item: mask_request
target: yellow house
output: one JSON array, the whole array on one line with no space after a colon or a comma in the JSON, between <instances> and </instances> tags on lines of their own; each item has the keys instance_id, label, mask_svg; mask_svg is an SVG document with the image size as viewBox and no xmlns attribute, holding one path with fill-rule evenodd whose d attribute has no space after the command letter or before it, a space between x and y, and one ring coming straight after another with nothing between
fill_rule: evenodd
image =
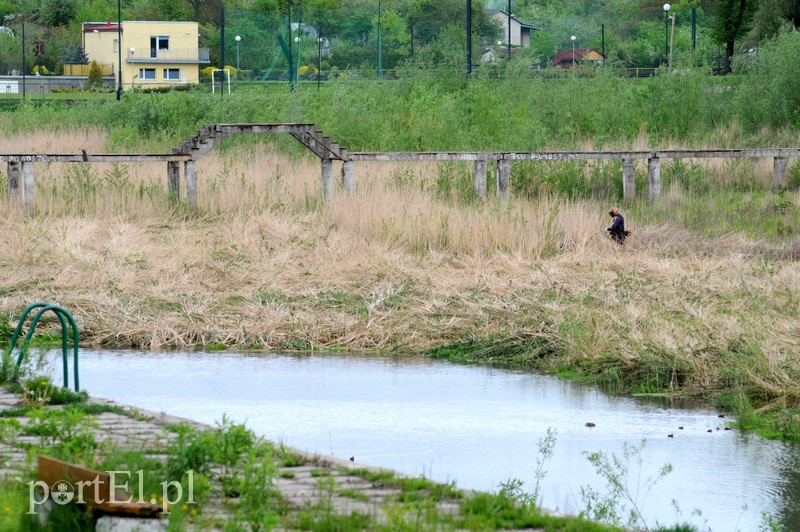
<instances>
[{"instance_id":1,"label":"yellow house","mask_svg":"<svg viewBox=\"0 0 800 532\"><path fill-rule=\"evenodd\" d=\"M121 33L121 68L122 84L124 88L194 83L199 83L200 65L210 63L208 49L199 48L199 28L197 22L147 21L124 21L119 32L118 23L109 21L103 22L83 22L83 45L90 62L94 60L99 64L113 65L115 85L119 86L120 43L117 36Z\"/></svg>"}]
</instances>

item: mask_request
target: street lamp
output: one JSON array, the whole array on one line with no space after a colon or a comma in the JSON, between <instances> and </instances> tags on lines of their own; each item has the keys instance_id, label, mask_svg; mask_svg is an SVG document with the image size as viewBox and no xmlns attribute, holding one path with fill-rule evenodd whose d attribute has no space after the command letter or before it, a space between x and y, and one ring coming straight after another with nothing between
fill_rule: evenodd
<instances>
[{"instance_id":1,"label":"street lamp","mask_svg":"<svg viewBox=\"0 0 800 532\"><path fill-rule=\"evenodd\" d=\"M236 34L235 39L237 47L237 74L240 67L240 61L239 63L240 56L239 54L240 50L240 46L241 36L237 35Z\"/></svg>"},{"instance_id":2,"label":"street lamp","mask_svg":"<svg viewBox=\"0 0 800 532\"><path fill-rule=\"evenodd\" d=\"M669 18L668 14L671 8L671 4L666 3L662 6L665 14L665 52L664 57L667 57L669 52L669 24L668 22Z\"/></svg>"},{"instance_id":3,"label":"street lamp","mask_svg":"<svg viewBox=\"0 0 800 532\"><path fill-rule=\"evenodd\" d=\"M116 99L118 102L121 98L121 94L123 89L122 82L122 60L121 21L121 0L118 0L118 29L117 33L118 63L118 86L117 90Z\"/></svg>"},{"instance_id":4,"label":"street lamp","mask_svg":"<svg viewBox=\"0 0 800 532\"><path fill-rule=\"evenodd\" d=\"M297 52L296 69L297 67L296 76L296 80L299 80L300 70L300 35L296 36L294 40L296 44ZM299 30L299 24L298 26L298 32Z\"/></svg>"},{"instance_id":5,"label":"street lamp","mask_svg":"<svg viewBox=\"0 0 800 532\"><path fill-rule=\"evenodd\" d=\"M321 49L322 41L323 41L322 37L318 35L318 56L317 79L317 86L318 92L320 89L321 66ZM321 31L320 34L321 35Z\"/></svg>"},{"instance_id":6,"label":"street lamp","mask_svg":"<svg viewBox=\"0 0 800 532\"><path fill-rule=\"evenodd\" d=\"M572 66L574 69L575 63L575 48L576 36L572 35L574 36L569 37L572 43Z\"/></svg>"},{"instance_id":7,"label":"street lamp","mask_svg":"<svg viewBox=\"0 0 800 532\"><path fill-rule=\"evenodd\" d=\"M378 14L377 25L378 47L377 54L378 72L377 72L379 79L382 79L382 35L381 18L382 14L381 9L381 0L378 0Z\"/></svg>"}]
</instances>

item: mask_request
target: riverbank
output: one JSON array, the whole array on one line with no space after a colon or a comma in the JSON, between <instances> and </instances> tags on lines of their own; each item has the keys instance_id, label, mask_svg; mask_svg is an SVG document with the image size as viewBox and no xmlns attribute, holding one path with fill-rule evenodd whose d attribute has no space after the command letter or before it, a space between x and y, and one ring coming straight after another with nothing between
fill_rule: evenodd
<instances>
[{"instance_id":1,"label":"riverbank","mask_svg":"<svg viewBox=\"0 0 800 532\"><path fill-rule=\"evenodd\" d=\"M456 360L523 364L546 372L592 380L618 393L649 393L705 397L733 411L745 426L768 428L772 436L797 437L800 432L800 361L795 354L800 327L800 270L797 259L800 206L799 194L726 187L732 169L712 166L703 170L720 188L691 191L686 176L701 170L693 167L664 168L665 197L655 206L639 200L619 204L634 234L622 248L605 237L608 205L598 200L548 195L543 181L534 196L515 196L508 205L471 198L470 168L457 165L362 165L356 194L321 204L318 193L319 162L275 154L268 145L241 144L207 156L198 168L200 209L194 213L168 202L161 165L45 165L38 173L37 213L24 219L0 196L0 272L0 311L6 321L5 336L26 304L39 300L57 303L76 315L83 345L148 348L326 349L431 354ZM52 142L59 147L103 145L101 133L89 131L79 138L57 137ZM733 169L756 184L769 183L771 169L759 164ZM602 166L569 167L574 179L596 180L611 170ZM557 176L564 168L547 166Z\"/></svg>"},{"instance_id":2,"label":"riverbank","mask_svg":"<svg viewBox=\"0 0 800 532\"><path fill-rule=\"evenodd\" d=\"M3 458L0 473L0 490L5 506L0 522L5 530L28 529L34 522L31 509L55 529L104 530L129 525L141 530L194 529L309 529L396 530L491 529L509 527L533 527L564 530L612 530L581 519L544 515L511 493L489 495L460 490L453 484L441 485L422 478L409 478L387 470L303 452L257 438L249 429L224 418L213 427L168 415L135 408L58 389L39 377L37 381L27 381L20 394L0 385L0 452ZM160 511L162 518L120 522L121 517L91 517L81 505L47 503L47 493L40 490L31 495L27 479L36 478L36 458L40 453L103 472L116 471L115 485L126 484L127 495L150 503ZM77 497L77 487L60 491Z\"/></svg>"}]
</instances>

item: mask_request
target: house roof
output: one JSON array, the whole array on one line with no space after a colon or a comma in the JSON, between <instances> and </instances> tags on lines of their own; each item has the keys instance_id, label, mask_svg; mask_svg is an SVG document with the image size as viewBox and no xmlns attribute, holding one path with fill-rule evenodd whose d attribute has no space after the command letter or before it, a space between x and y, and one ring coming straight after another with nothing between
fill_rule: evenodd
<instances>
[{"instance_id":1,"label":"house roof","mask_svg":"<svg viewBox=\"0 0 800 532\"><path fill-rule=\"evenodd\" d=\"M564 49L558 50L552 61L556 64L567 62L577 61L588 60L605 60L604 56L595 50L590 48L575 48L574 51L571 49Z\"/></svg>"},{"instance_id":2,"label":"house roof","mask_svg":"<svg viewBox=\"0 0 800 532\"><path fill-rule=\"evenodd\" d=\"M543 29L533 25L522 21L518 18L515 15L511 14L511 18L517 22L523 28L539 31ZM508 12L502 9L493 9L489 11L490 15L494 16L499 14L506 18L508 17Z\"/></svg>"},{"instance_id":3,"label":"house roof","mask_svg":"<svg viewBox=\"0 0 800 532\"><path fill-rule=\"evenodd\" d=\"M105 22L85 22L82 24L84 33L91 33L95 31L100 32L111 32L109 31L118 32L118 23L114 22L112 23L110 19Z\"/></svg>"}]
</instances>

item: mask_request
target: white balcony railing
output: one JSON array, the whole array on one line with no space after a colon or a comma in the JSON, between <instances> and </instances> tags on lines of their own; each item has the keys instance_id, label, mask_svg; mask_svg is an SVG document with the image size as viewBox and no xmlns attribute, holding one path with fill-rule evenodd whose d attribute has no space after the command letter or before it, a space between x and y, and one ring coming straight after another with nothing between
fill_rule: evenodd
<instances>
[{"instance_id":1,"label":"white balcony railing","mask_svg":"<svg viewBox=\"0 0 800 532\"><path fill-rule=\"evenodd\" d=\"M170 63L209 63L209 50L205 48L160 50L147 48L130 48L126 61L130 63L151 63L155 62Z\"/></svg>"}]
</instances>

